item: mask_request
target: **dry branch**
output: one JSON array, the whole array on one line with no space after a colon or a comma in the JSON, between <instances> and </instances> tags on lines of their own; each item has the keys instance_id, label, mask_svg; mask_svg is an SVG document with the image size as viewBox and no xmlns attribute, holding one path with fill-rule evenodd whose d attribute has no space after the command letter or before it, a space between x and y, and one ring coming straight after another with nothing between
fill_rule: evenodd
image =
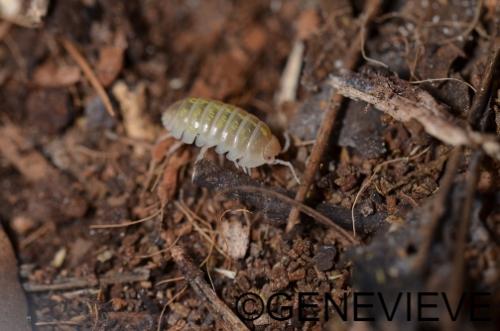
<instances>
[{"instance_id":1,"label":"dry branch","mask_svg":"<svg viewBox=\"0 0 500 331\"><path fill-rule=\"evenodd\" d=\"M489 155L500 160L500 143L496 137L468 129L465 122L460 121L449 114L446 107L438 102L427 92L396 77L388 77L371 73L365 75L356 73L349 73L342 76L331 76L329 82L340 94L355 100L361 100L373 105L378 109L388 114L397 120L404 122L415 120L419 122L429 134L445 143L455 146L481 147Z\"/></svg>"},{"instance_id":2,"label":"dry branch","mask_svg":"<svg viewBox=\"0 0 500 331\"><path fill-rule=\"evenodd\" d=\"M294 199L302 204L315 176L318 169L329 139L338 113L343 99L342 95L336 93L332 99L330 105L326 111L307 165L303 175L301 183ZM345 68L352 70L356 65L360 57L361 48L368 33L367 27L380 10L382 1L378 0L372 0L366 2L366 7L362 15L363 23L363 27L359 32L355 41L344 58ZM292 208L288 217L287 232L291 231L298 222L299 212L298 208Z\"/></svg>"},{"instance_id":3,"label":"dry branch","mask_svg":"<svg viewBox=\"0 0 500 331\"><path fill-rule=\"evenodd\" d=\"M298 212L303 211L308 208L304 204L290 198L294 193L279 188L269 187L260 182L229 168L219 166L214 163L207 160L202 160L196 164L193 177L193 181L196 185L205 187L215 192L223 193L227 197L238 200L252 210L256 210L275 225L281 225L285 223L287 216L292 208L297 207ZM351 215L349 209L338 207L328 203L323 203L317 207L317 212L324 215L321 221L313 210L312 213L316 216L311 216L311 212L308 213L312 218L327 226L335 228L339 226L346 230L351 230ZM384 219L386 215L382 213L376 215L364 216L358 212L356 214L356 231L365 234L384 230ZM340 237L350 243L352 242L349 234ZM337 229L338 233L342 232Z\"/></svg>"},{"instance_id":4,"label":"dry branch","mask_svg":"<svg viewBox=\"0 0 500 331\"><path fill-rule=\"evenodd\" d=\"M221 318L223 328L228 331L237 330L249 330L246 326L225 303L221 300L210 286L204 279L204 275L200 270L190 259L186 257L183 249L178 246L174 246L171 250L172 257L175 262L190 284L193 289L212 314Z\"/></svg>"},{"instance_id":5,"label":"dry branch","mask_svg":"<svg viewBox=\"0 0 500 331\"><path fill-rule=\"evenodd\" d=\"M57 291L72 290L80 288L89 288L101 286L106 286L116 284L140 282L149 280L150 274L150 270L143 268L138 268L131 272L115 273L98 278L91 277L83 278L72 278L52 284L46 284L24 283L23 286L26 292L36 292Z\"/></svg>"}]
</instances>

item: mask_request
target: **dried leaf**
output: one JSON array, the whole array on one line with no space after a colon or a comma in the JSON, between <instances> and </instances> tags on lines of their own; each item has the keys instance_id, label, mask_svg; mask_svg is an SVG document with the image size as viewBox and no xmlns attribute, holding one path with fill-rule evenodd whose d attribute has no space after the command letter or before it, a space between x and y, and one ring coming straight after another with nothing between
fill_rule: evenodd
<instances>
[{"instance_id":1,"label":"dried leaf","mask_svg":"<svg viewBox=\"0 0 500 331\"><path fill-rule=\"evenodd\" d=\"M158 197L163 205L170 201L174 195L177 189L178 180L177 176L180 168L185 165L189 162L191 156L189 150L184 149L180 154L178 153L174 154L171 158L169 158L165 167L163 175L162 180L158 188L157 193Z\"/></svg>"},{"instance_id":2,"label":"dried leaf","mask_svg":"<svg viewBox=\"0 0 500 331\"><path fill-rule=\"evenodd\" d=\"M116 78L120 72L123 66L123 60L124 48L122 47L109 46L100 49L99 60L97 64L96 73L99 80L104 87L109 86Z\"/></svg>"},{"instance_id":3,"label":"dried leaf","mask_svg":"<svg viewBox=\"0 0 500 331\"><path fill-rule=\"evenodd\" d=\"M152 158L154 162L160 162L166 155L172 145L178 140L172 137L168 137L159 141L153 146L152 153Z\"/></svg>"},{"instance_id":4,"label":"dried leaf","mask_svg":"<svg viewBox=\"0 0 500 331\"><path fill-rule=\"evenodd\" d=\"M156 135L156 128L145 114L146 101L145 92L146 87L144 83L140 83L134 89L130 89L124 81L119 81L114 85L112 90L114 95L120 104L121 112L122 110L124 124L127 136L133 139L152 141ZM144 152L143 146L136 145L134 150L138 155L142 155Z\"/></svg>"},{"instance_id":5,"label":"dried leaf","mask_svg":"<svg viewBox=\"0 0 500 331\"><path fill-rule=\"evenodd\" d=\"M248 248L249 242L249 227L243 225L240 221L236 220L224 220L220 225L220 230L221 236L219 239L219 244L227 253L230 256L234 259L239 259L244 257Z\"/></svg>"}]
</instances>

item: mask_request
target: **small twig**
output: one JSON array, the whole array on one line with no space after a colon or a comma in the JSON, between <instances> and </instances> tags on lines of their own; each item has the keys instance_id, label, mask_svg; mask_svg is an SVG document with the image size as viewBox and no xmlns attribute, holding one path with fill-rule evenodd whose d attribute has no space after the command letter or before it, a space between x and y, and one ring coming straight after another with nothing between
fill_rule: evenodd
<instances>
[{"instance_id":1,"label":"small twig","mask_svg":"<svg viewBox=\"0 0 500 331\"><path fill-rule=\"evenodd\" d=\"M174 246L171 251L172 257L182 273L184 274L190 285L203 302L213 315L220 318L222 326L225 330L231 331L238 330L249 330L246 326L233 312L217 295L214 290L210 287L204 279L204 275L201 271L190 259L186 257L183 249L178 246Z\"/></svg>"},{"instance_id":2,"label":"small twig","mask_svg":"<svg viewBox=\"0 0 500 331\"><path fill-rule=\"evenodd\" d=\"M51 222L47 222L34 231L20 242L20 246L22 250L26 248L38 239L42 237L48 233L55 230L55 224Z\"/></svg>"},{"instance_id":3,"label":"small twig","mask_svg":"<svg viewBox=\"0 0 500 331\"><path fill-rule=\"evenodd\" d=\"M42 321L34 323L36 324L34 325L38 327L49 326L57 326L61 325L72 326L77 326L81 324L81 322L69 321L46 321L44 322Z\"/></svg>"},{"instance_id":4,"label":"small twig","mask_svg":"<svg viewBox=\"0 0 500 331\"><path fill-rule=\"evenodd\" d=\"M339 235L338 236L339 239L352 244L357 244L358 242L355 238L351 236L348 232L336 224L329 218L320 213L312 208L289 197L280 193L264 188L257 187L251 186L239 186L229 189L227 189L221 192L228 191L258 192L264 194L272 196L284 202L289 204L293 207L314 219L319 223L335 229Z\"/></svg>"},{"instance_id":5,"label":"small twig","mask_svg":"<svg viewBox=\"0 0 500 331\"><path fill-rule=\"evenodd\" d=\"M343 99L343 95L335 94L332 99L325 113L314 145L312 150L305 170L295 198L299 203L303 202L315 176L318 169L329 139ZM360 51L361 41L366 38L367 28L359 30L357 37L357 42L353 42L344 59L346 69L353 70L357 63L360 57ZM368 26L380 9L381 4L381 0L372 0L367 2L364 14L364 26ZM286 230L290 232L298 222L299 212L298 208L292 208L289 214Z\"/></svg>"},{"instance_id":6,"label":"small twig","mask_svg":"<svg viewBox=\"0 0 500 331\"><path fill-rule=\"evenodd\" d=\"M159 331L161 330L162 320L167 307L184 293L188 286L187 285L184 287L167 302L163 307L160 315L158 320L157 331Z\"/></svg>"},{"instance_id":7,"label":"small twig","mask_svg":"<svg viewBox=\"0 0 500 331\"><path fill-rule=\"evenodd\" d=\"M139 224L150 220L154 218L160 214L160 209L153 214L142 219L138 220L132 221L116 224L106 224L90 225L90 229L102 229L117 228L121 228Z\"/></svg>"},{"instance_id":8,"label":"small twig","mask_svg":"<svg viewBox=\"0 0 500 331\"><path fill-rule=\"evenodd\" d=\"M479 171L483 155L482 151L475 151L470 158L468 169L465 182L465 194L461 216L455 241L453 264L453 270L447 291L450 299L450 304L455 306L459 303L466 277L466 270L465 253L474 205L474 198L479 177ZM493 80L500 64L499 59L500 50L494 40L492 42L493 50L488 59L488 63L483 72L480 93L476 94L472 106L469 110L468 119L471 126L479 128L479 130L484 131L486 127L486 121L482 121L483 118L487 118L490 110L488 106L492 95L491 91L495 91L497 88L498 80ZM443 330L457 330L456 322L449 319L446 316L442 318Z\"/></svg>"},{"instance_id":9,"label":"small twig","mask_svg":"<svg viewBox=\"0 0 500 331\"><path fill-rule=\"evenodd\" d=\"M500 160L500 142L496 136L476 131L469 130L466 125L456 118L450 115L446 106L438 102L427 91L410 85L405 81L395 77L388 77L377 74L369 73L365 75L356 73L348 73L342 76L330 76L330 83L340 94L355 100L361 100L373 105L378 109L388 114L398 121L405 122L416 120L422 125L427 133L447 144L455 146L467 146L475 148L479 147L492 157Z\"/></svg>"},{"instance_id":10,"label":"small twig","mask_svg":"<svg viewBox=\"0 0 500 331\"><path fill-rule=\"evenodd\" d=\"M428 147L421 152L416 155L407 157L402 157L390 160L385 161L380 164L376 166L372 174L366 182L362 184L361 188L356 195L353 203L351 209L351 214L353 233L354 237L356 237L355 218L355 207L359 198L362 194L369 186L375 177L384 166L394 163L402 161L407 162L411 160L416 159L427 152L429 149Z\"/></svg>"},{"instance_id":11,"label":"small twig","mask_svg":"<svg viewBox=\"0 0 500 331\"><path fill-rule=\"evenodd\" d=\"M98 279L89 277L90 278L74 278L60 283L48 284L42 284L24 283L23 287L26 292L36 292L59 291L72 290L80 288L90 288L115 284L139 282L148 280L150 276L149 269L139 269L134 272L126 273L118 273L111 275L104 276Z\"/></svg>"},{"instance_id":12,"label":"small twig","mask_svg":"<svg viewBox=\"0 0 500 331\"><path fill-rule=\"evenodd\" d=\"M116 116L115 112L110 99L105 90L90 65L76 47L69 39L63 38L61 41L63 46L69 54L77 64L82 70L87 79L101 99L108 113L112 116Z\"/></svg>"},{"instance_id":13,"label":"small twig","mask_svg":"<svg viewBox=\"0 0 500 331\"><path fill-rule=\"evenodd\" d=\"M467 119L469 123L473 128L478 129L480 126L480 121L493 91L495 90L499 83L498 78L494 80L500 70L500 41L495 42L493 38L492 45L492 49L482 76L482 81L473 103L468 113Z\"/></svg>"},{"instance_id":14,"label":"small twig","mask_svg":"<svg viewBox=\"0 0 500 331\"><path fill-rule=\"evenodd\" d=\"M475 193L479 175L479 168L482 156L482 151L476 151L472 156L466 178L465 199L461 214L460 224L459 224L455 244L453 263L453 271L451 274L450 284L448 290L450 305L457 306L463 291L463 286L466 272L465 267L465 253L467 242L467 234L469 233L470 221L472 217L472 213ZM455 330L455 323L457 322L449 319L448 315L442 317L443 329L446 330Z\"/></svg>"},{"instance_id":15,"label":"small twig","mask_svg":"<svg viewBox=\"0 0 500 331\"><path fill-rule=\"evenodd\" d=\"M472 90L475 92L473 93L477 93L477 89L469 83L465 81L455 78L450 77L447 77L443 78L431 78L422 80L410 81L411 84L418 84L430 82L449 81L456 81L462 83L466 85Z\"/></svg>"},{"instance_id":16,"label":"small twig","mask_svg":"<svg viewBox=\"0 0 500 331\"><path fill-rule=\"evenodd\" d=\"M176 277L163 280L160 281L154 284L155 287L158 286L166 284L180 281L185 280L185 277L181 276L180 277Z\"/></svg>"}]
</instances>

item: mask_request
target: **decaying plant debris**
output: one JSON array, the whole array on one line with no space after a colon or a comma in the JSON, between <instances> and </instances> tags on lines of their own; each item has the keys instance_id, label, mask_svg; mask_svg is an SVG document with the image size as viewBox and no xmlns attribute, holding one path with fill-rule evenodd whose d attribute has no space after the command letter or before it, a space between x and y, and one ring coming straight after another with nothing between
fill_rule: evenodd
<instances>
[{"instance_id":1,"label":"decaying plant debris","mask_svg":"<svg viewBox=\"0 0 500 331\"><path fill-rule=\"evenodd\" d=\"M451 116L444 105L440 104L427 92L417 87L412 87L406 82L397 78L371 74L367 76L356 74L349 74L343 77L335 76L330 77L330 84L342 95L369 103L400 121L405 122L415 120L421 124L428 133L446 143L454 146L463 145L482 148L488 155L500 160L500 141L496 135L486 135L469 130Z\"/></svg>"},{"instance_id":2,"label":"decaying plant debris","mask_svg":"<svg viewBox=\"0 0 500 331\"><path fill-rule=\"evenodd\" d=\"M500 316L486 323L471 322L466 310L453 323L443 305L436 308L437 322L408 321L404 311L398 311L389 323L384 308L374 303L375 321L345 322L338 313L325 320L319 297L310 300L320 306L307 312L321 317L316 321L301 321L298 314L298 293L325 292L338 304L345 298L352 304L356 291L376 292L393 302L399 293L439 292L446 295L452 308L460 304L462 292L491 292L484 304L496 308L500 303L499 284L500 192L500 121L500 4L488 0L412 1L275 1L263 0L251 1L112 1L90 0L52 1L0 1L0 15L6 16L4 3L24 5L0 24L0 247L0 271L0 285L17 300L8 306L0 297L0 312L14 311L23 316L27 297L29 321L13 315L0 319L0 330L31 326L38 330L361 330L393 329L494 330ZM215 99L242 107L267 123L285 148L280 157L292 163L302 181L298 186L285 166L273 165L257 166L248 176L211 150L197 163L198 149L166 136L159 118L167 106L188 96ZM287 292L293 299L282 304L294 306L293 315L282 322L271 317L284 311L275 305L253 321L243 319L236 301L249 291L265 301L277 292ZM30 2L42 6L30 22L24 22Z\"/></svg>"}]
</instances>

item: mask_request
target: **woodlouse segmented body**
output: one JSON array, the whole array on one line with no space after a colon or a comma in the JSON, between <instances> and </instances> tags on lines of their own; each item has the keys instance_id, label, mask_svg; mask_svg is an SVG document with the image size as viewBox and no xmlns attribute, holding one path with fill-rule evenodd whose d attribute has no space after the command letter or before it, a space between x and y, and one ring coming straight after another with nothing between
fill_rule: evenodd
<instances>
[{"instance_id":1,"label":"woodlouse segmented body","mask_svg":"<svg viewBox=\"0 0 500 331\"><path fill-rule=\"evenodd\" d=\"M171 135L187 144L195 143L199 147L203 147L200 158L208 148L216 146L216 153L223 154L227 153L227 158L243 168L252 168L265 164L284 163L280 160L275 160L275 156L281 152L280 144L267 125L255 116L235 106L218 101L200 98L188 98L175 102L162 114L162 122Z\"/></svg>"}]
</instances>

